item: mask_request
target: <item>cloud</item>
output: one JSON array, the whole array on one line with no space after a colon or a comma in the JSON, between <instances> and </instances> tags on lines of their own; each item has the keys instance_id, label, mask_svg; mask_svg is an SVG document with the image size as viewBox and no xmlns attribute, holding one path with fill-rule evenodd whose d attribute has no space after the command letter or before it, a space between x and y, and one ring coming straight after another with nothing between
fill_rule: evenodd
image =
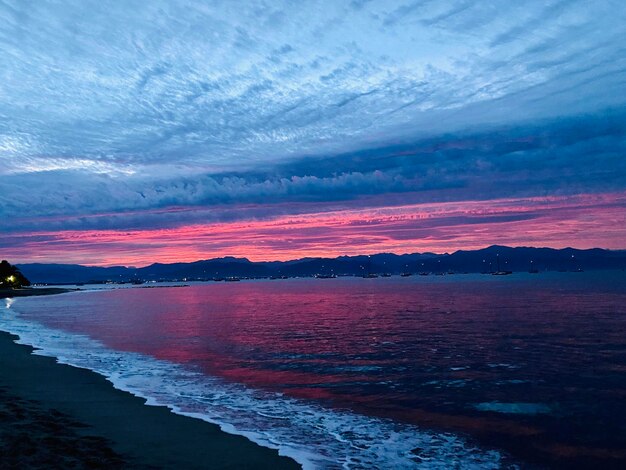
<instances>
[{"instance_id":1,"label":"cloud","mask_svg":"<svg viewBox=\"0 0 626 470\"><path fill-rule=\"evenodd\" d=\"M314 151L343 152L382 143L389 137L401 138L431 135L495 120L510 122L571 112L581 112L580 93L594 95L595 102L583 103L586 111L624 103L618 94L606 95L607 87L624 78L619 37L623 35L624 14L610 2L528 2L521 6L504 2L493 7L453 2L371 2L354 12L347 2L303 5L285 1L271 8L252 2L241 8L221 1L208 6L203 2L191 2L184 7L169 1L118 3L71 1L64 3L44 2L0 6L0 49L3 54L0 100L0 133L4 158L19 170L21 157L85 158L122 164L172 161L232 167L236 163L252 165ZM564 93L555 96L554 85ZM592 55L600 47L602 55Z\"/></svg>"},{"instance_id":2,"label":"cloud","mask_svg":"<svg viewBox=\"0 0 626 470\"><path fill-rule=\"evenodd\" d=\"M316 213L311 211L297 216L277 216L271 219L191 224L169 229L157 228L126 230L68 230L10 234L0 239L0 250L22 263L44 260L106 265L132 264L145 265L154 262L172 262L191 261L228 255L244 256L254 260L280 259L284 260L310 256L332 256L382 252L449 251L478 248L493 244L549 246L587 248L599 245L617 249L626 234L626 197L622 194L597 194L565 197L527 198L428 204L411 204L398 206L328 211Z\"/></svg>"},{"instance_id":3,"label":"cloud","mask_svg":"<svg viewBox=\"0 0 626 470\"><path fill-rule=\"evenodd\" d=\"M309 205L339 207L388 205L395 200L418 203L438 201L483 200L506 197L617 191L626 190L626 119L621 111L547 121L521 126L492 129L488 132L450 135L329 156L311 155L271 166L249 170L191 174L185 167L148 165L141 167L103 164L88 166L87 172L78 168L82 161L78 160L72 170L58 170L54 159L44 160L50 171L15 174L0 181L0 213L5 231L46 229L52 224L70 229L91 228L125 228L180 224L203 218L218 220L273 217L277 214L300 214ZM253 215L249 209L252 204L257 206Z\"/></svg>"}]
</instances>

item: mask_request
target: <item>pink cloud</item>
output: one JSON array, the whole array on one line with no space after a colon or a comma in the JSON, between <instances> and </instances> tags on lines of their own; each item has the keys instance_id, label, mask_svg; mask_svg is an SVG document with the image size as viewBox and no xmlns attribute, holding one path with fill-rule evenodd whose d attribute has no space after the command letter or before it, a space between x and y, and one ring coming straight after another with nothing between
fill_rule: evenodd
<instances>
[{"instance_id":1,"label":"pink cloud","mask_svg":"<svg viewBox=\"0 0 626 470\"><path fill-rule=\"evenodd\" d=\"M284 260L310 256L332 256L384 252L450 252L459 249L476 249L492 244L548 246L559 248L570 246L581 248L600 247L616 249L626 248L626 193L605 193L560 196L398 205L373 208L347 209L298 215L279 216L268 220L250 220L196 224L164 229L120 230L66 230L11 234L2 242L3 256L19 262L72 262L97 265L142 265L158 262L190 261L229 255L246 257L252 260Z\"/></svg>"}]
</instances>

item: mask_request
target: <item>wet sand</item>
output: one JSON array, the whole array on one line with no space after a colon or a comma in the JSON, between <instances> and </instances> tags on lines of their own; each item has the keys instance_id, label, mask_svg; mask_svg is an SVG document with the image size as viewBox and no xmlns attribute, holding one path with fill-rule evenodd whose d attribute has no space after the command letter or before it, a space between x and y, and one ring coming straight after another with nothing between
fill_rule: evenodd
<instances>
[{"instance_id":1,"label":"wet sand","mask_svg":"<svg viewBox=\"0 0 626 470\"><path fill-rule=\"evenodd\" d=\"M0 289L0 299L6 298L31 296L50 295L59 294L77 290L79 289L60 288L48 287L42 287L40 288L32 288L10 289Z\"/></svg>"},{"instance_id":2,"label":"wet sand","mask_svg":"<svg viewBox=\"0 0 626 470\"><path fill-rule=\"evenodd\" d=\"M16 336L0 331L0 452L3 467L12 468L93 468L270 469L274 470L300 468L298 464L289 458L280 457L276 451L259 446L242 437L225 433L217 426L195 419L174 414L165 407L145 406L145 400L116 389L103 377L90 371L56 363L55 359L31 354L34 348L14 343Z\"/></svg>"}]
</instances>

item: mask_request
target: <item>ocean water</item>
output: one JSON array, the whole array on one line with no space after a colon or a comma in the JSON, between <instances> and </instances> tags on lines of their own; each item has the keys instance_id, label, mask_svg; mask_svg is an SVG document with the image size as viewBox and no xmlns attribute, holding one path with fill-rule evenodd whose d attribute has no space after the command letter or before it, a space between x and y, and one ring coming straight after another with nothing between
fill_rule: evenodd
<instances>
[{"instance_id":1,"label":"ocean water","mask_svg":"<svg viewBox=\"0 0 626 470\"><path fill-rule=\"evenodd\" d=\"M620 467L626 463L626 278L624 272L521 274L503 277L476 275L366 279L354 278L277 280L198 284L187 287L117 289L7 300L0 318L0 329L20 335L20 342L41 348L38 353L57 357L62 362L93 370L107 377L117 387L146 398L150 404L167 405L177 412L219 424L225 431L240 434L298 460L306 468L429 468Z\"/></svg>"}]
</instances>

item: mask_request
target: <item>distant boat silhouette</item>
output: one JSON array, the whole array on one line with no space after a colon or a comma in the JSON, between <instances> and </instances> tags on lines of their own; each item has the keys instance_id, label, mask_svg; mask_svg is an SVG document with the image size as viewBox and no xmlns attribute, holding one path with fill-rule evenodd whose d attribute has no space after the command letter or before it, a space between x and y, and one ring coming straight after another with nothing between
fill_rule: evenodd
<instances>
[{"instance_id":1,"label":"distant boat silhouette","mask_svg":"<svg viewBox=\"0 0 626 470\"><path fill-rule=\"evenodd\" d=\"M316 273L315 278L322 279L326 279L334 278L338 277L334 274L317 274Z\"/></svg>"},{"instance_id":2,"label":"distant boat silhouette","mask_svg":"<svg viewBox=\"0 0 626 470\"><path fill-rule=\"evenodd\" d=\"M492 275L508 275L512 274L512 271L505 270L501 270L500 267L499 255L497 255L497 271L493 272Z\"/></svg>"},{"instance_id":3,"label":"distant boat silhouette","mask_svg":"<svg viewBox=\"0 0 626 470\"><path fill-rule=\"evenodd\" d=\"M228 277L224 279L226 280L224 281L229 282L238 282L241 280L237 277Z\"/></svg>"},{"instance_id":4,"label":"distant boat silhouette","mask_svg":"<svg viewBox=\"0 0 626 470\"><path fill-rule=\"evenodd\" d=\"M412 276L412 273L408 272L405 272L401 273L402 278L403 277L407 277Z\"/></svg>"},{"instance_id":5,"label":"distant boat silhouette","mask_svg":"<svg viewBox=\"0 0 626 470\"><path fill-rule=\"evenodd\" d=\"M361 276L364 278L377 278L379 277L377 273L372 272L372 267L371 256L368 255L367 259L366 268L367 266L366 272Z\"/></svg>"}]
</instances>

